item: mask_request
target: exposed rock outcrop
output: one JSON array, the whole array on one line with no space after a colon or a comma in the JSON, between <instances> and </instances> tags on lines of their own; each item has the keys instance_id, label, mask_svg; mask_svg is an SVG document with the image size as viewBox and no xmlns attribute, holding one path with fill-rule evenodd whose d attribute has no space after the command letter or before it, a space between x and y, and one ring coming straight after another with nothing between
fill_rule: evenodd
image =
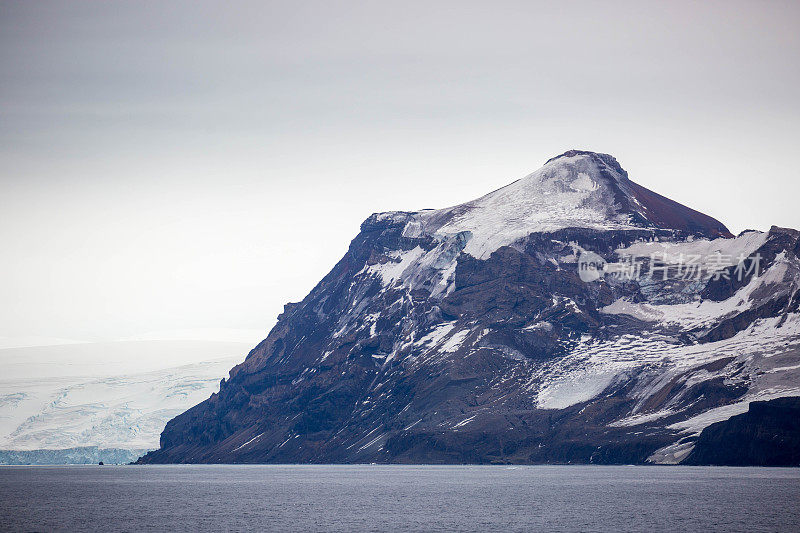
<instances>
[{"instance_id":1,"label":"exposed rock outcrop","mask_svg":"<svg viewBox=\"0 0 800 533\"><path fill-rule=\"evenodd\" d=\"M747 412L708 426L701 433L693 450L683 463L691 465L760 466L800 466L800 397L790 397L751 403Z\"/></svg>"}]
</instances>

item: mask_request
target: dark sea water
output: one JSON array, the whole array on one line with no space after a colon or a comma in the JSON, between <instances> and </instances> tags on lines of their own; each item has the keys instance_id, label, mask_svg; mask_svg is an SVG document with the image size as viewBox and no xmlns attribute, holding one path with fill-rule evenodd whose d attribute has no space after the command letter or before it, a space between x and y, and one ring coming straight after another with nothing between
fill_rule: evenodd
<instances>
[{"instance_id":1,"label":"dark sea water","mask_svg":"<svg viewBox=\"0 0 800 533\"><path fill-rule=\"evenodd\" d=\"M0 467L0 529L13 531L92 530L115 531L208 531L231 530L299 531L800 531L800 469L673 467L528 466L363 466L110 466Z\"/></svg>"}]
</instances>

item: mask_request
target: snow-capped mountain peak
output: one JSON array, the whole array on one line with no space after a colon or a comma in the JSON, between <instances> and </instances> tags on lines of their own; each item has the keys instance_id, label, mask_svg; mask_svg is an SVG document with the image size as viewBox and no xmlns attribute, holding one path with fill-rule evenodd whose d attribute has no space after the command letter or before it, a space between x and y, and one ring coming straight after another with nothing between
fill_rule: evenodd
<instances>
[{"instance_id":1,"label":"snow-capped mountain peak","mask_svg":"<svg viewBox=\"0 0 800 533\"><path fill-rule=\"evenodd\" d=\"M402 217L406 222L405 235L452 235L466 232L467 240L464 252L483 260L494 251L532 233L554 231L567 228L584 228L598 230L623 230L647 228L667 229L686 234L708 237L732 236L724 225L712 218L663 197L631 181L627 173L611 155L579 150L571 150L549 160L538 170L502 188L474 200L449 208L411 213L385 213L373 215L378 219Z\"/></svg>"},{"instance_id":2,"label":"snow-capped mountain peak","mask_svg":"<svg viewBox=\"0 0 800 533\"><path fill-rule=\"evenodd\" d=\"M635 184L612 156L573 150L548 161L540 170L480 198L448 209L373 214L363 223L348 252L302 302L287 305L276 326L209 399L166 424L160 449L143 458L142 462L609 462L680 461L690 453L695 437L707 425L746 410L748 402L800 394L800 258L800 233L779 228L732 237L722 223ZM602 270L590 282L578 275L582 257L589 257Z\"/></svg>"}]
</instances>

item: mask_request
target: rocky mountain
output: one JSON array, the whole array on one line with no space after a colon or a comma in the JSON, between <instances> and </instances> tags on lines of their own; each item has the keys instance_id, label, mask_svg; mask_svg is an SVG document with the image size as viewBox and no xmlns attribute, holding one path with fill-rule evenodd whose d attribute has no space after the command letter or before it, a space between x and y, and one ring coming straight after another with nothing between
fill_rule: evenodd
<instances>
[{"instance_id":1,"label":"rocky mountain","mask_svg":"<svg viewBox=\"0 0 800 533\"><path fill-rule=\"evenodd\" d=\"M471 202L440 210L380 213L369 216L343 258L302 302L287 304L274 329L221 384L219 392L167 423L158 449L139 459L143 463L185 462L578 463L677 463L689 456L705 427L747 411L751 401L800 395L799 232L774 227L767 233L748 231L734 238L722 223L635 184L612 156L573 150L552 159L531 175Z\"/></svg>"}]
</instances>

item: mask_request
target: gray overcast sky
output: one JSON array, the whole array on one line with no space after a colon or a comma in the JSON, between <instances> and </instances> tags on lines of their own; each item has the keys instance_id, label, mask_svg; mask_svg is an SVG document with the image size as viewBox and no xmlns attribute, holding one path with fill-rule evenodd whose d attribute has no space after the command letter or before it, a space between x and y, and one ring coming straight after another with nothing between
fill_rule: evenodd
<instances>
[{"instance_id":1,"label":"gray overcast sky","mask_svg":"<svg viewBox=\"0 0 800 533\"><path fill-rule=\"evenodd\" d=\"M285 301L301 299L344 253L360 222L373 211L447 206L474 198L535 170L548 158L573 147L613 153L636 182L723 220L735 233L746 228L766 229L772 224L800 228L797 147L800 143L800 5L795 2L195 2L158 2L0 2L0 335L109 339L177 329L230 328L268 330Z\"/></svg>"}]
</instances>

